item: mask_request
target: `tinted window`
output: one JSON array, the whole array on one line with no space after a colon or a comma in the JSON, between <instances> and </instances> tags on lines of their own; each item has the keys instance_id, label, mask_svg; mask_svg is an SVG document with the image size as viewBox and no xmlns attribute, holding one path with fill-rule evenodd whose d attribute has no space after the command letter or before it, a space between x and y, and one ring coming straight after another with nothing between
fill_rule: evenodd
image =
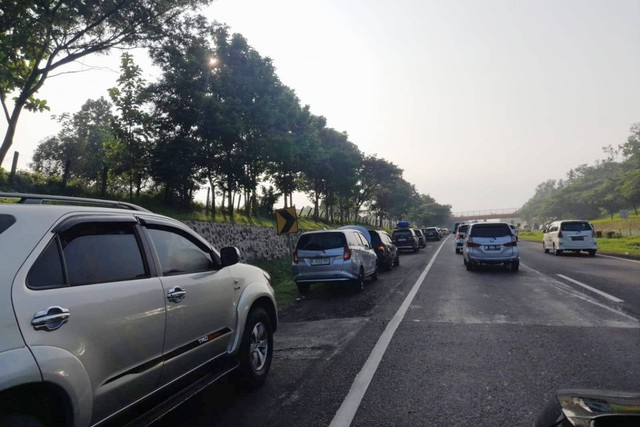
<instances>
[{"instance_id":1,"label":"tinted window","mask_svg":"<svg viewBox=\"0 0 640 427\"><path fill-rule=\"evenodd\" d=\"M459 225L458 232L462 233L466 233L469 226L467 225L461 225L460 227Z\"/></svg>"},{"instance_id":2,"label":"tinted window","mask_svg":"<svg viewBox=\"0 0 640 427\"><path fill-rule=\"evenodd\" d=\"M564 231L577 231L575 232L584 231L589 231L593 230L589 223L582 221L580 222L577 221L573 222L563 222L561 225L561 230Z\"/></svg>"},{"instance_id":3,"label":"tinted window","mask_svg":"<svg viewBox=\"0 0 640 427\"><path fill-rule=\"evenodd\" d=\"M394 230L393 232L393 236L398 237L413 237L414 235L414 233L410 230Z\"/></svg>"},{"instance_id":4,"label":"tinted window","mask_svg":"<svg viewBox=\"0 0 640 427\"><path fill-rule=\"evenodd\" d=\"M60 253L57 236L54 240L52 240L36 261L29 272L27 279L27 283L30 288L39 289L47 289L65 286L66 284L64 278Z\"/></svg>"},{"instance_id":5,"label":"tinted window","mask_svg":"<svg viewBox=\"0 0 640 427\"><path fill-rule=\"evenodd\" d=\"M148 228L148 231L159 258L163 275L170 275L191 273L207 271L214 268L210 253L204 248L199 245L177 230L166 228Z\"/></svg>"},{"instance_id":6,"label":"tinted window","mask_svg":"<svg viewBox=\"0 0 640 427\"><path fill-rule=\"evenodd\" d=\"M302 250L324 250L337 248L341 248L347 246L345 235L340 232L329 232L325 233L303 234L297 242L297 249Z\"/></svg>"},{"instance_id":7,"label":"tinted window","mask_svg":"<svg viewBox=\"0 0 640 427\"><path fill-rule=\"evenodd\" d=\"M16 222L16 220L14 216L6 214L0 214L0 234L6 230L12 225Z\"/></svg>"},{"instance_id":8,"label":"tinted window","mask_svg":"<svg viewBox=\"0 0 640 427\"><path fill-rule=\"evenodd\" d=\"M70 286L129 280L147 277L143 259L135 232L135 223L82 223L60 234L60 240L67 270L67 274Z\"/></svg>"},{"instance_id":9,"label":"tinted window","mask_svg":"<svg viewBox=\"0 0 640 427\"><path fill-rule=\"evenodd\" d=\"M488 224L486 225L477 225L472 227L470 233L470 237L494 237L511 236L512 234L510 227L508 225L492 224Z\"/></svg>"},{"instance_id":10,"label":"tinted window","mask_svg":"<svg viewBox=\"0 0 640 427\"><path fill-rule=\"evenodd\" d=\"M372 243L375 246L377 246L384 242L384 235L375 231L371 231L369 232L371 237Z\"/></svg>"}]
</instances>

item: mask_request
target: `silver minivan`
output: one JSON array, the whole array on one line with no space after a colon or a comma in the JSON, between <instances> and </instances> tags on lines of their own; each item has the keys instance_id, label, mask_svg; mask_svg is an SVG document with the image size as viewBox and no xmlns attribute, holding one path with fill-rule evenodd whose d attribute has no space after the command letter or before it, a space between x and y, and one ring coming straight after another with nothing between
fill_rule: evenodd
<instances>
[{"instance_id":1,"label":"silver minivan","mask_svg":"<svg viewBox=\"0 0 640 427\"><path fill-rule=\"evenodd\" d=\"M339 230L324 230L303 233L298 240L293 256L292 265L293 276L299 291L302 295L306 294L311 283L338 282L353 283L357 291L363 291L365 278L371 277L373 280L377 280L377 256L362 233L357 230L349 229L341 229Z\"/></svg>"},{"instance_id":2,"label":"silver minivan","mask_svg":"<svg viewBox=\"0 0 640 427\"><path fill-rule=\"evenodd\" d=\"M595 232L592 226L588 221L582 220L562 220L551 223L546 229L543 238L543 249L545 253L551 252L558 255L565 251L573 251L577 253L581 251L587 251L590 256L595 256L597 249L597 242L595 236Z\"/></svg>"},{"instance_id":3,"label":"silver minivan","mask_svg":"<svg viewBox=\"0 0 640 427\"><path fill-rule=\"evenodd\" d=\"M512 271L518 271L519 265L519 251L517 245L517 240L508 223L474 223L469 226L463 247L463 252L464 264L468 270L472 270L480 264L503 264L509 266Z\"/></svg>"}]
</instances>

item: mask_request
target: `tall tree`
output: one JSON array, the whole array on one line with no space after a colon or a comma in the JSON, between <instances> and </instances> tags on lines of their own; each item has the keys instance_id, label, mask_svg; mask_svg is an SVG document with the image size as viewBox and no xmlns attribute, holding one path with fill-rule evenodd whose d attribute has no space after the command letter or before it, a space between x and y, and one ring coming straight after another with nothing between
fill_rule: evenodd
<instances>
[{"instance_id":1,"label":"tall tree","mask_svg":"<svg viewBox=\"0 0 640 427\"><path fill-rule=\"evenodd\" d=\"M121 0L99 1L71 0L10 0L3 2L0 17L0 98L7 127L0 150L0 165L11 147L21 112L25 109L32 111L42 111L48 109L46 101L36 98L36 94L53 71L93 53L103 53L116 46L132 46L161 37L163 33L180 14L199 5L209 4L210 0Z\"/></svg>"}]
</instances>

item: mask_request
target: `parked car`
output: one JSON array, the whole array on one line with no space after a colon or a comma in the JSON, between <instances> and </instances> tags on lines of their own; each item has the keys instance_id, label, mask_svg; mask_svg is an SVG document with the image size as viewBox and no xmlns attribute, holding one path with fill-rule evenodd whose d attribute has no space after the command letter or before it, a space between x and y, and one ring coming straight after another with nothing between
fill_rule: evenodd
<instances>
[{"instance_id":1,"label":"parked car","mask_svg":"<svg viewBox=\"0 0 640 427\"><path fill-rule=\"evenodd\" d=\"M244 383L257 387L267 378L272 360L273 336L278 324L276 303L268 274L259 268L239 263L239 251L229 246L218 252L203 238L179 221L152 213L133 204L66 197L0 193L0 197L16 199L19 203L0 203L0 426L15 426L125 424L133 417L137 423L151 422L226 374L235 371Z\"/></svg>"},{"instance_id":2,"label":"parked car","mask_svg":"<svg viewBox=\"0 0 640 427\"><path fill-rule=\"evenodd\" d=\"M463 260L467 270L472 270L481 264L503 264L509 266L513 272L518 271L519 265L519 251L517 245L516 237L507 223L474 223L469 226L464 243L463 252Z\"/></svg>"},{"instance_id":3,"label":"parked car","mask_svg":"<svg viewBox=\"0 0 640 427\"><path fill-rule=\"evenodd\" d=\"M399 266L399 253L398 249L387 232L383 230L369 230L373 245L374 250L378 257L378 265L388 270L392 269L395 266Z\"/></svg>"},{"instance_id":4,"label":"parked car","mask_svg":"<svg viewBox=\"0 0 640 427\"><path fill-rule=\"evenodd\" d=\"M392 240L393 242L399 250L411 250L414 252L418 252L420 247L419 245L418 238L412 228L398 228L393 230L392 235Z\"/></svg>"},{"instance_id":5,"label":"parked car","mask_svg":"<svg viewBox=\"0 0 640 427\"><path fill-rule=\"evenodd\" d=\"M586 251L591 256L595 256L597 251L597 243L595 231L592 226L588 221L580 220L562 220L553 222L547 226L543 238L543 249L545 253L551 252L560 256L563 252L570 251L577 253L581 251Z\"/></svg>"},{"instance_id":6,"label":"parked car","mask_svg":"<svg viewBox=\"0 0 640 427\"><path fill-rule=\"evenodd\" d=\"M416 235L418 239L418 244L420 248L422 248L426 247L426 239L421 229L414 228L413 230Z\"/></svg>"},{"instance_id":7,"label":"parked car","mask_svg":"<svg viewBox=\"0 0 640 427\"><path fill-rule=\"evenodd\" d=\"M509 224L509 228L510 227L512 232L516 237L516 241L518 241L518 230L516 226L512 224Z\"/></svg>"},{"instance_id":8,"label":"parked car","mask_svg":"<svg viewBox=\"0 0 640 427\"><path fill-rule=\"evenodd\" d=\"M427 241L438 241L441 239L441 235L439 231L436 227L428 227L423 230L423 233Z\"/></svg>"},{"instance_id":9,"label":"parked car","mask_svg":"<svg viewBox=\"0 0 640 427\"><path fill-rule=\"evenodd\" d=\"M462 223L458 225L455 237L455 253L457 254L462 253L463 245L467 230L469 226L469 224Z\"/></svg>"},{"instance_id":10,"label":"parked car","mask_svg":"<svg viewBox=\"0 0 640 427\"><path fill-rule=\"evenodd\" d=\"M335 282L352 283L358 292L364 290L364 282L366 278L378 280L377 256L365 237L360 231L353 229L340 229L305 232L299 237L293 254L292 267L294 279L299 291L303 295L307 293L310 284L317 283Z\"/></svg>"}]
</instances>

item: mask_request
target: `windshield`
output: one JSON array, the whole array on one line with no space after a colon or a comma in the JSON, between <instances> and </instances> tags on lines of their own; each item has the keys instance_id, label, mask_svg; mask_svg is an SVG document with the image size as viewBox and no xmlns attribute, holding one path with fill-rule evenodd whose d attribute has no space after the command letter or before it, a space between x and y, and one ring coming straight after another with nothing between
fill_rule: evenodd
<instances>
[{"instance_id":1,"label":"windshield","mask_svg":"<svg viewBox=\"0 0 640 427\"><path fill-rule=\"evenodd\" d=\"M347 246L345 235L339 232L329 232L331 233L310 234L302 235L299 240L296 247L299 250L322 250L322 251L331 249L340 248Z\"/></svg>"}]
</instances>

